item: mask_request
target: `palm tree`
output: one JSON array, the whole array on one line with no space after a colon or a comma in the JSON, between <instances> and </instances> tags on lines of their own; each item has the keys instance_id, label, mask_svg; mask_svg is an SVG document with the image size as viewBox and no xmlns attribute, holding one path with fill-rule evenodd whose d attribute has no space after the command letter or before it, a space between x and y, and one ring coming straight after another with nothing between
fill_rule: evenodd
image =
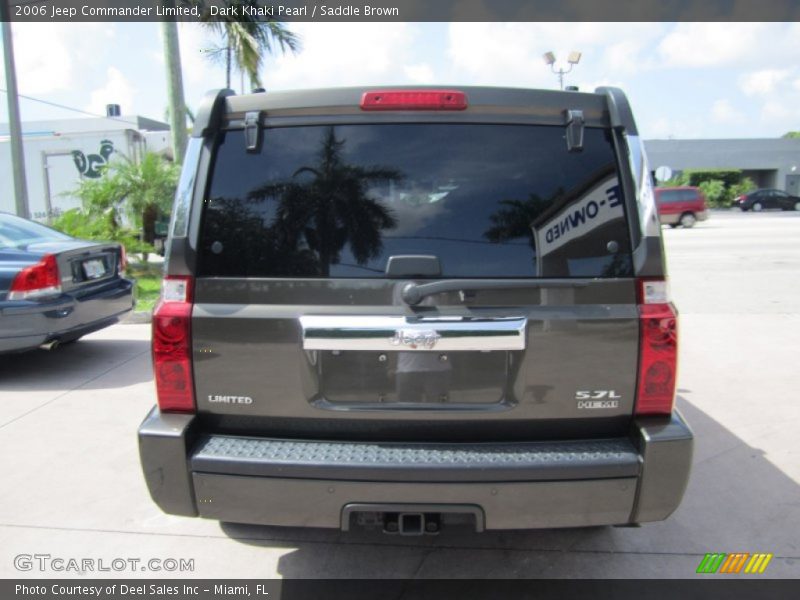
<instances>
[{"instance_id":1,"label":"palm tree","mask_svg":"<svg viewBox=\"0 0 800 600\"><path fill-rule=\"evenodd\" d=\"M164 21L162 25L162 30L164 46L164 52L167 65L167 86L169 106L169 119L172 142L173 159L177 163L181 163L186 149L187 141L187 136L184 93L183 88L181 63L178 39L177 22Z\"/></svg>"},{"instance_id":2,"label":"palm tree","mask_svg":"<svg viewBox=\"0 0 800 600\"><path fill-rule=\"evenodd\" d=\"M290 31L284 23L271 17L260 18L243 13L242 8L257 8L264 5L258 0L227 0L224 4L227 8L238 9L230 15L219 15L211 17L206 0L194 0L201 8L201 23L209 30L222 38L221 46L211 49L208 54L211 59L224 62L226 71L226 87L231 88L231 76L233 67L247 75L253 87L261 87L260 72L265 54L270 54L277 49L283 54L288 50L294 53L300 49L300 41L297 35Z\"/></svg>"},{"instance_id":3,"label":"palm tree","mask_svg":"<svg viewBox=\"0 0 800 600\"><path fill-rule=\"evenodd\" d=\"M399 181L403 175L395 170L377 166L364 167L348 164L341 158L345 140L336 139L334 130L331 126L321 144L318 163L314 166L303 166L295 171L291 180L267 185L251 192L248 200L258 202L271 197L279 198L276 217L271 236L285 241L284 246L298 250L303 244L316 254L319 274L328 277L331 264L338 264L342 250L348 245L357 263L361 265L378 256L382 249L382 231L396 227L396 220L389 209L369 196L369 188L376 183Z\"/></svg>"},{"instance_id":4,"label":"palm tree","mask_svg":"<svg viewBox=\"0 0 800 600\"><path fill-rule=\"evenodd\" d=\"M122 200L129 217L137 228L141 228L143 241L152 245L155 235L155 222L162 215L169 213L176 190L179 173L179 167L174 163L153 152L146 152L139 163L124 157L112 163L109 176L116 188L116 198Z\"/></svg>"}]
</instances>

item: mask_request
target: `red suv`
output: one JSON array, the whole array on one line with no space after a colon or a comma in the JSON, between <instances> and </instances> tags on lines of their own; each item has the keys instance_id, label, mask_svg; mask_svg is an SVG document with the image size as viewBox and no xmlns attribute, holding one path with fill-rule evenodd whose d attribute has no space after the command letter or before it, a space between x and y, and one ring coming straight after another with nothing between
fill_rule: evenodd
<instances>
[{"instance_id":1,"label":"red suv","mask_svg":"<svg viewBox=\"0 0 800 600\"><path fill-rule=\"evenodd\" d=\"M699 188L686 186L687 187L655 188L657 207L661 224L667 224L674 228L680 225L686 228L692 228L697 221L702 221L708 219L708 213L705 198Z\"/></svg>"}]
</instances>

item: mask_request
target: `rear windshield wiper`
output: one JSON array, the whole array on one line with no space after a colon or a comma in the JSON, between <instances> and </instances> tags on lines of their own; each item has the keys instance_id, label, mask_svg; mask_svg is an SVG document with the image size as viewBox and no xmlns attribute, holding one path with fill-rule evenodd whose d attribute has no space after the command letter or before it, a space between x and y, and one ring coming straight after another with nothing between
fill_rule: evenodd
<instances>
[{"instance_id":1,"label":"rear windshield wiper","mask_svg":"<svg viewBox=\"0 0 800 600\"><path fill-rule=\"evenodd\" d=\"M589 282L585 280L571 281L540 279L534 280L530 279L524 280L481 280L462 279L458 280L445 280L422 284L410 283L402 288L402 299L409 305L416 305L427 296L450 291L489 290L531 288L571 288L588 286Z\"/></svg>"}]
</instances>

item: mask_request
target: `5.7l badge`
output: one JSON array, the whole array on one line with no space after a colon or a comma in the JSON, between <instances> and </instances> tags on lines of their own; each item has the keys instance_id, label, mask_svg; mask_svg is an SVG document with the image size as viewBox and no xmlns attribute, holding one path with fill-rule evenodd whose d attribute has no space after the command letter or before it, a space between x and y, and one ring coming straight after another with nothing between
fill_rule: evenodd
<instances>
[{"instance_id":1,"label":"5.7l badge","mask_svg":"<svg viewBox=\"0 0 800 600\"><path fill-rule=\"evenodd\" d=\"M621 396L616 394L614 390L594 390L590 391L576 391L577 409L613 409L619 407L619 400Z\"/></svg>"}]
</instances>

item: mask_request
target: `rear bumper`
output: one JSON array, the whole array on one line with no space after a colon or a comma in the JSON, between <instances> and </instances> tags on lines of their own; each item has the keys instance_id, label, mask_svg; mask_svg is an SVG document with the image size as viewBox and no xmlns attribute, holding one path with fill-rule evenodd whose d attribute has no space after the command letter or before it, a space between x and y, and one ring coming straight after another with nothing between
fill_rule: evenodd
<instances>
[{"instance_id":1,"label":"rear bumper","mask_svg":"<svg viewBox=\"0 0 800 600\"><path fill-rule=\"evenodd\" d=\"M192 415L162 414L154 408L139 428L140 455L147 484L154 501L167 513L211 518L226 521L272 525L347 528L344 518L355 504L392 506L470 506L480 513L485 529L518 529L620 524L662 520L678 507L687 483L692 455L693 434L677 412L670 418L651 418L638 421L631 438L591 441L494 444L444 444L312 442L207 435L199 431Z\"/></svg>"},{"instance_id":2,"label":"rear bumper","mask_svg":"<svg viewBox=\"0 0 800 600\"><path fill-rule=\"evenodd\" d=\"M0 303L0 353L21 351L35 348L45 343L55 340L68 341L112 324L121 316L133 308L133 283L126 279L118 279L79 295L63 294L51 300L43 301L21 301Z\"/></svg>"}]
</instances>

